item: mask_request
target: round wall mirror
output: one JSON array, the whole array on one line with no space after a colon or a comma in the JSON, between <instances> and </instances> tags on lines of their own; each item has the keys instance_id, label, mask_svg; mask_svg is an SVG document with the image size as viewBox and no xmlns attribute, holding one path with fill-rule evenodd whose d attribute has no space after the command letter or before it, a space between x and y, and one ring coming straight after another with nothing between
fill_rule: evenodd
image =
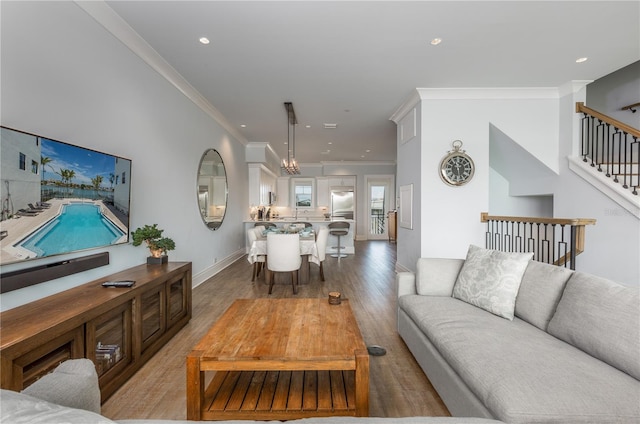
<instances>
[{"instance_id":1,"label":"round wall mirror","mask_svg":"<svg viewBox=\"0 0 640 424\"><path fill-rule=\"evenodd\" d=\"M197 184L198 207L203 221L208 228L212 230L218 229L222 223L225 215L226 210L228 193L225 167L222 159L219 153L214 149L207 149L201 157L198 173Z\"/></svg>"}]
</instances>

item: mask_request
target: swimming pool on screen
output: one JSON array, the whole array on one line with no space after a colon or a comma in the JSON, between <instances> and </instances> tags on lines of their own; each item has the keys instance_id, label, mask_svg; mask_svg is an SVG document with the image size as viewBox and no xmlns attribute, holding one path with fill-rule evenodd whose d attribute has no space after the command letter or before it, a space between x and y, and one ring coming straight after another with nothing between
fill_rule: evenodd
<instances>
[{"instance_id":1,"label":"swimming pool on screen","mask_svg":"<svg viewBox=\"0 0 640 424\"><path fill-rule=\"evenodd\" d=\"M72 203L63 206L62 212L55 218L16 245L35 253L39 257L102 246L116 243L125 233L106 217L101 211L100 206L94 204Z\"/></svg>"}]
</instances>

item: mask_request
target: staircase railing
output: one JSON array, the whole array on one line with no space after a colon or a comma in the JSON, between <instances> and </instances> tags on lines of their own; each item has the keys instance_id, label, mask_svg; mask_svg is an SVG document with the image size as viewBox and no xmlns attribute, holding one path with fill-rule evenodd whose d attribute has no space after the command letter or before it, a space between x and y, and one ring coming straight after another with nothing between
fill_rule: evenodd
<instances>
[{"instance_id":1,"label":"staircase railing","mask_svg":"<svg viewBox=\"0 0 640 424\"><path fill-rule=\"evenodd\" d=\"M614 183L621 183L623 188L630 190L636 196L640 187L640 176L638 168L638 163L640 155L640 130L634 128L585 106L583 102L576 102L576 113L583 113L581 129L581 155L584 162L588 163L599 172L603 172L606 177L613 177Z\"/></svg>"},{"instance_id":2,"label":"staircase railing","mask_svg":"<svg viewBox=\"0 0 640 424\"><path fill-rule=\"evenodd\" d=\"M585 225L595 225L596 220L579 218L575 219L499 216L491 216L484 211L481 215L481 222L487 223L487 229L485 233L485 242L486 248L508 252L534 252L533 260L569 268L575 271L576 265L576 256L583 252L585 247Z\"/></svg>"}]
</instances>

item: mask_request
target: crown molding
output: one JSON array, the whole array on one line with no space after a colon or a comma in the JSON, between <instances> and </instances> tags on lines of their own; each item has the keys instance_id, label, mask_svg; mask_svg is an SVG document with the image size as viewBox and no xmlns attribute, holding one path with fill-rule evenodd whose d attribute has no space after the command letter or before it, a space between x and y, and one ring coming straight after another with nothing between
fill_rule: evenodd
<instances>
[{"instance_id":1,"label":"crown molding","mask_svg":"<svg viewBox=\"0 0 640 424\"><path fill-rule=\"evenodd\" d=\"M248 141L222 114L191 85L161 56L111 8L102 0L81 1L77 0L74 2L97 22L154 70L169 82L185 96L212 118L235 138L240 144L246 145Z\"/></svg>"},{"instance_id":2,"label":"crown molding","mask_svg":"<svg viewBox=\"0 0 640 424\"><path fill-rule=\"evenodd\" d=\"M560 86L558 90L560 97L565 97L563 96L574 94L578 92L592 82L594 80L574 80Z\"/></svg>"},{"instance_id":3,"label":"crown molding","mask_svg":"<svg viewBox=\"0 0 640 424\"><path fill-rule=\"evenodd\" d=\"M389 119L395 123L398 124L401 119L410 111L417 105L418 105L421 99L419 94L418 89L415 89L408 97L396 110Z\"/></svg>"},{"instance_id":4,"label":"crown molding","mask_svg":"<svg viewBox=\"0 0 640 424\"><path fill-rule=\"evenodd\" d=\"M498 87L494 88L416 88L421 100L465 100L488 99L555 99L559 98L559 89L555 87L503 87L505 88Z\"/></svg>"}]
</instances>

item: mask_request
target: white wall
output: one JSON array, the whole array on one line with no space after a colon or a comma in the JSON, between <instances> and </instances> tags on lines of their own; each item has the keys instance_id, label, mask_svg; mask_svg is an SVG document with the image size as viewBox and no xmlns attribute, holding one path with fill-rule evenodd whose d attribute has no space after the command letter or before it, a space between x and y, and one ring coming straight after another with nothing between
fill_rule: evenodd
<instances>
[{"instance_id":1,"label":"white wall","mask_svg":"<svg viewBox=\"0 0 640 424\"><path fill-rule=\"evenodd\" d=\"M586 101L587 106L635 128L640 128L640 107L636 107L636 112L633 113L629 110L621 110L622 107L640 102L640 60L619 70L609 75L603 77L593 82L587 86Z\"/></svg>"},{"instance_id":2,"label":"white wall","mask_svg":"<svg viewBox=\"0 0 640 424\"><path fill-rule=\"evenodd\" d=\"M444 90L420 90L421 126L418 146L407 143L398 147L398 186L415 181L414 169L421 168L417 199L420 195L420 242L418 255L410 253L417 246L415 237L402 237L400 231L398 242L398 266L415 270L414 256L431 257L464 257L469 244L484 245L484 224L480 224L480 213L489 208L515 212L540 208L541 213L547 216L551 201L547 198L539 204L504 199L513 191L510 183L489 168L490 127L494 125L529 152L539 152L539 143L558 157L533 155L550 168L558 170L558 176L548 176L538 181L519 180L517 193L553 195L553 216L559 218L596 218L597 224L586 228L586 251L577 258L577 269L629 285L640 285L640 221L588 183L568 169L567 160L576 141L573 124L576 119L575 102L584 100L583 83L568 84L580 90L575 94L565 94L566 88L562 87L555 91L530 91L528 99L521 90L492 92L484 90L485 98L478 98L474 89L466 99L461 91L453 90L447 95ZM451 147L450 143L457 138L464 141L463 147L476 163L475 178L465 186L453 188L442 183L438 175L439 162ZM523 111L539 118L525 123L520 115ZM491 204L490 198L494 194L498 203ZM415 156L421 157L420 163L415 162ZM519 122L519 126L512 125L510 121Z\"/></svg>"},{"instance_id":3,"label":"white wall","mask_svg":"<svg viewBox=\"0 0 640 424\"><path fill-rule=\"evenodd\" d=\"M576 260L578 270L607 278L628 285L640 285L640 220L570 170L566 158L571 156L574 142L572 121L576 119L575 108L575 101L584 101L585 94L584 89L576 93L563 96L560 100L560 115L561 163L560 175L554 186L554 216L562 218L593 218L597 220L596 225L586 227L585 251Z\"/></svg>"},{"instance_id":4,"label":"white wall","mask_svg":"<svg viewBox=\"0 0 640 424\"><path fill-rule=\"evenodd\" d=\"M549 195L531 196L514 196L510 194L510 182L492 168L490 168L489 183L490 181L489 206L489 211L490 215L505 216L536 217L553 217L553 196Z\"/></svg>"},{"instance_id":5,"label":"white wall","mask_svg":"<svg viewBox=\"0 0 640 424\"><path fill-rule=\"evenodd\" d=\"M415 136L409 138L403 131L409 131L402 128L402 124L398 126L396 190L398 198L401 187L412 184L413 186L412 228L405 228L398 221L397 242L397 268L401 270L415 270L417 260L421 255L422 217L421 213L422 207L422 196L423 169L422 146L420 136L422 129L422 105L414 93L408 101L409 110L393 118L396 123L400 122L408 114L413 114L415 108ZM398 219L403 212L400 207ZM407 125L412 126L413 120Z\"/></svg>"},{"instance_id":6,"label":"white wall","mask_svg":"<svg viewBox=\"0 0 640 424\"><path fill-rule=\"evenodd\" d=\"M74 2L2 2L2 75L2 125L132 159L131 229L156 222L176 242L177 248L170 253L170 261L193 261L194 277L211 272L214 263L233 256L245 246L241 220L246 216L247 170L244 160L244 147L217 123L109 33ZM229 189L229 203L225 220L220 229L214 232L205 227L199 215L197 203L197 168L200 157L207 148L216 148L220 153L226 166ZM144 263L148 252L142 247L122 245L104 249L110 252L111 265L1 295L1 306L3 310L52 294L128 267ZM2 267L5 272L81 255L76 254Z\"/></svg>"},{"instance_id":7,"label":"white wall","mask_svg":"<svg viewBox=\"0 0 640 424\"><path fill-rule=\"evenodd\" d=\"M489 156L490 126L494 125L551 169L558 169L557 151L558 123L557 90L536 89L439 90L419 89L422 100L422 131L421 135L422 151L422 228L421 257L465 257L469 244L484 246L485 225L480 222L480 214L489 210L490 177ZM476 168L475 175L472 181L462 187L451 187L444 184L438 174L440 160L452 149L451 144L456 139L462 140L464 149L474 160ZM399 168L405 166L399 163Z\"/></svg>"}]
</instances>

